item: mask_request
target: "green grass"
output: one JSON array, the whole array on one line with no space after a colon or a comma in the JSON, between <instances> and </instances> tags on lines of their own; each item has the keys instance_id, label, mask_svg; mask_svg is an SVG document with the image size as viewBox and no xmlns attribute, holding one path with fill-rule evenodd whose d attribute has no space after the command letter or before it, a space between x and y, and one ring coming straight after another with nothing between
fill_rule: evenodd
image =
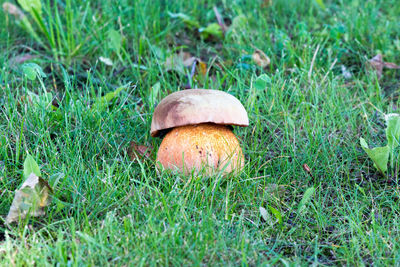
<instances>
[{"instance_id":1,"label":"green grass","mask_svg":"<svg viewBox=\"0 0 400 267\"><path fill-rule=\"evenodd\" d=\"M399 70L385 70L382 80L366 70L367 60L382 52L386 61L400 63L400 25L398 21L400 7L395 0L347 1L325 1L325 10L314 1L263 1L215 1L92 1L56 2L43 0L46 23L59 38L57 47L42 46L18 25L12 16L0 16L0 93L0 266L38 265L212 265L307 264L338 265L393 265L400 260L399 190L397 177L380 175L359 145L359 137L365 137L372 146L384 145L384 121L381 113L399 112ZM183 89L188 82L187 74L166 70L163 61L179 48L201 58L210 69L205 77L196 76L190 82L193 88L212 88L226 91L240 99L248 111L250 127L233 129L241 141L246 158L245 170L238 176L188 177L156 172L154 158L131 161L127 153L130 141L157 148L161 141L149 135L153 109L151 87L160 81L161 89L157 101L172 92ZM23 163L28 151L41 167L42 175L54 188L53 200L44 217L34 218L9 226L3 223L17 188L22 184ZM214 4L229 24L238 16L246 17L246 22L232 31L224 40L202 40L197 32L167 14L182 12L199 21L202 27L215 22ZM24 54L31 54L47 75L43 82L27 80L15 58ZM250 57L256 47L270 56L271 65L264 70L253 64ZM28 100L28 92L33 92L44 98L44 90L51 93L58 105L55 109L44 100L37 104ZM97 99L123 85L127 86L108 106L100 103ZM121 49L115 49L108 38L111 29L123 35ZM301 213L298 208L306 189L315 186L315 192ZM253 86L257 77L264 73L269 77L265 91ZM271 218L264 222L258 207L266 208ZM278 223L268 206L275 209L282 215L282 223ZM107 66L98 60L100 56L110 58L115 65ZM342 65L352 73L350 80L342 77ZM311 175L302 168L304 163L311 168ZM72 48L78 43L83 45L76 51ZM44 44L46 38L39 32Z\"/></svg>"}]
</instances>

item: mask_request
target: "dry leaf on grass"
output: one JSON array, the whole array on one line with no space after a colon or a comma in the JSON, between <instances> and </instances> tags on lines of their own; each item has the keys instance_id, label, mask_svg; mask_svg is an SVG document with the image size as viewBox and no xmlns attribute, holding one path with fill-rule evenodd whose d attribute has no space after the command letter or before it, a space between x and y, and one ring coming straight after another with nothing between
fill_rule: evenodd
<instances>
[{"instance_id":1,"label":"dry leaf on grass","mask_svg":"<svg viewBox=\"0 0 400 267\"><path fill-rule=\"evenodd\" d=\"M192 67L195 62L197 63L199 68L198 73L205 75L207 71L207 64L200 59L200 58L192 56L190 53L181 51L179 53L173 54L166 58L164 65L167 72L168 71L173 70L178 72L182 74L186 74L185 69L186 68L188 67Z\"/></svg>"},{"instance_id":2,"label":"dry leaf on grass","mask_svg":"<svg viewBox=\"0 0 400 267\"><path fill-rule=\"evenodd\" d=\"M10 58L9 63L10 61L10 65L14 66L20 64L21 64L27 61L37 58L38 56L33 55L29 54L23 54Z\"/></svg>"},{"instance_id":3,"label":"dry leaf on grass","mask_svg":"<svg viewBox=\"0 0 400 267\"><path fill-rule=\"evenodd\" d=\"M4 2L2 6L4 11L9 14L10 14L18 18L19 19L21 19L25 17L25 15L21 9L17 6L9 2Z\"/></svg>"},{"instance_id":4,"label":"dry leaf on grass","mask_svg":"<svg viewBox=\"0 0 400 267\"><path fill-rule=\"evenodd\" d=\"M173 54L166 58L164 65L167 72L168 71L173 70L183 74L185 74L185 69L183 68L190 66L193 62L195 59L190 53L181 51L179 53Z\"/></svg>"},{"instance_id":5,"label":"dry leaf on grass","mask_svg":"<svg viewBox=\"0 0 400 267\"><path fill-rule=\"evenodd\" d=\"M396 69L400 69L400 66L390 62L384 62L381 54L379 54L377 55L368 61L370 67L376 72L378 78L379 80L382 76L383 68Z\"/></svg>"},{"instance_id":6,"label":"dry leaf on grass","mask_svg":"<svg viewBox=\"0 0 400 267\"><path fill-rule=\"evenodd\" d=\"M154 149L152 147L141 145L139 145L133 141L132 141L128 150L128 154L132 161L138 158L138 159L147 158L145 159L150 159L151 155L151 151Z\"/></svg>"},{"instance_id":7,"label":"dry leaf on grass","mask_svg":"<svg viewBox=\"0 0 400 267\"><path fill-rule=\"evenodd\" d=\"M113 64L112 60L109 58L100 56L99 59L101 62L108 66L112 66Z\"/></svg>"},{"instance_id":8,"label":"dry leaf on grass","mask_svg":"<svg viewBox=\"0 0 400 267\"><path fill-rule=\"evenodd\" d=\"M259 66L263 68L267 67L270 63L270 60L268 56L262 51L258 49L256 49L253 54L252 56L252 60Z\"/></svg>"},{"instance_id":9,"label":"dry leaf on grass","mask_svg":"<svg viewBox=\"0 0 400 267\"><path fill-rule=\"evenodd\" d=\"M43 179L39 177L35 174L31 173L23 184L19 190L16 190L14 198L8 214L6 218L6 222L9 223L15 222L19 220L19 218L23 219L29 214L36 217L44 215L44 210L42 209L50 203L50 199L49 194L52 190L48 183Z\"/></svg>"}]
</instances>

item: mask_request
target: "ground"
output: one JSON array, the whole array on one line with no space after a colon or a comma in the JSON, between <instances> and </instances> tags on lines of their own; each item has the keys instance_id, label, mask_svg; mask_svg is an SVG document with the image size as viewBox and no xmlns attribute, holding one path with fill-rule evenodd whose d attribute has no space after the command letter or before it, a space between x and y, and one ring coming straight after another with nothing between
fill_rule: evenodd
<instances>
[{"instance_id":1,"label":"ground","mask_svg":"<svg viewBox=\"0 0 400 267\"><path fill-rule=\"evenodd\" d=\"M396 0L308 1L282 0L247 1L156 1L67 0L63 1L42 1L41 12L24 11L25 18L0 11L0 201L0 266L87 265L284 265L288 264L359 265L393 265L400 260L398 163L383 176L360 146L359 138L364 137L371 147L386 145L384 113L398 113L400 70L384 68L381 77L367 62L380 53L387 62L400 63L400 7ZM245 154L245 168L239 175L194 175L187 177L156 170L154 158L161 139L149 136L152 113L158 102L168 94L186 88L210 88L226 91L241 100L249 115L250 127L233 127ZM4 222L16 191L24 181L23 163L28 153L35 159L45 180L53 187L52 199L43 216L26 218L10 225ZM135 157L129 147L148 148L149 156ZM39 66L44 75L37 73L34 66Z\"/></svg>"}]
</instances>

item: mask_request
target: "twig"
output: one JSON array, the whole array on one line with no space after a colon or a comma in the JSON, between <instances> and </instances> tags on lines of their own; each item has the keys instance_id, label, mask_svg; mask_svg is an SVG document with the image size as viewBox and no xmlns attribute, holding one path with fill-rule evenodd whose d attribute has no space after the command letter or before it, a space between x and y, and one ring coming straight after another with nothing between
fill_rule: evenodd
<instances>
[{"instance_id":1,"label":"twig","mask_svg":"<svg viewBox=\"0 0 400 267\"><path fill-rule=\"evenodd\" d=\"M216 16L218 23L220 26L224 34L226 32L227 28L227 27L224 22L221 15L217 9L216 5L215 7L214 5L213 10Z\"/></svg>"}]
</instances>

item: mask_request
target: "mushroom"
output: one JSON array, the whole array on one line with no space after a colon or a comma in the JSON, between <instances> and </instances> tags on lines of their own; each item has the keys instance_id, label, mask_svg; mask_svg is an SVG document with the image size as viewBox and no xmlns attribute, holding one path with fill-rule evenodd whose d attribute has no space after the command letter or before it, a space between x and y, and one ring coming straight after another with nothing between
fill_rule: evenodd
<instances>
[{"instance_id":1,"label":"mushroom","mask_svg":"<svg viewBox=\"0 0 400 267\"><path fill-rule=\"evenodd\" d=\"M223 91L206 89L191 89L173 93L164 98L154 110L151 126L151 136L155 137L165 135L157 154L157 161L166 169L177 170L186 174L192 171L198 172L204 169L207 174L211 174L215 171L221 171L225 174L243 169L244 163L244 157L239 142L233 133L231 125L242 126L248 126L249 122L246 110L237 98Z\"/></svg>"}]
</instances>

